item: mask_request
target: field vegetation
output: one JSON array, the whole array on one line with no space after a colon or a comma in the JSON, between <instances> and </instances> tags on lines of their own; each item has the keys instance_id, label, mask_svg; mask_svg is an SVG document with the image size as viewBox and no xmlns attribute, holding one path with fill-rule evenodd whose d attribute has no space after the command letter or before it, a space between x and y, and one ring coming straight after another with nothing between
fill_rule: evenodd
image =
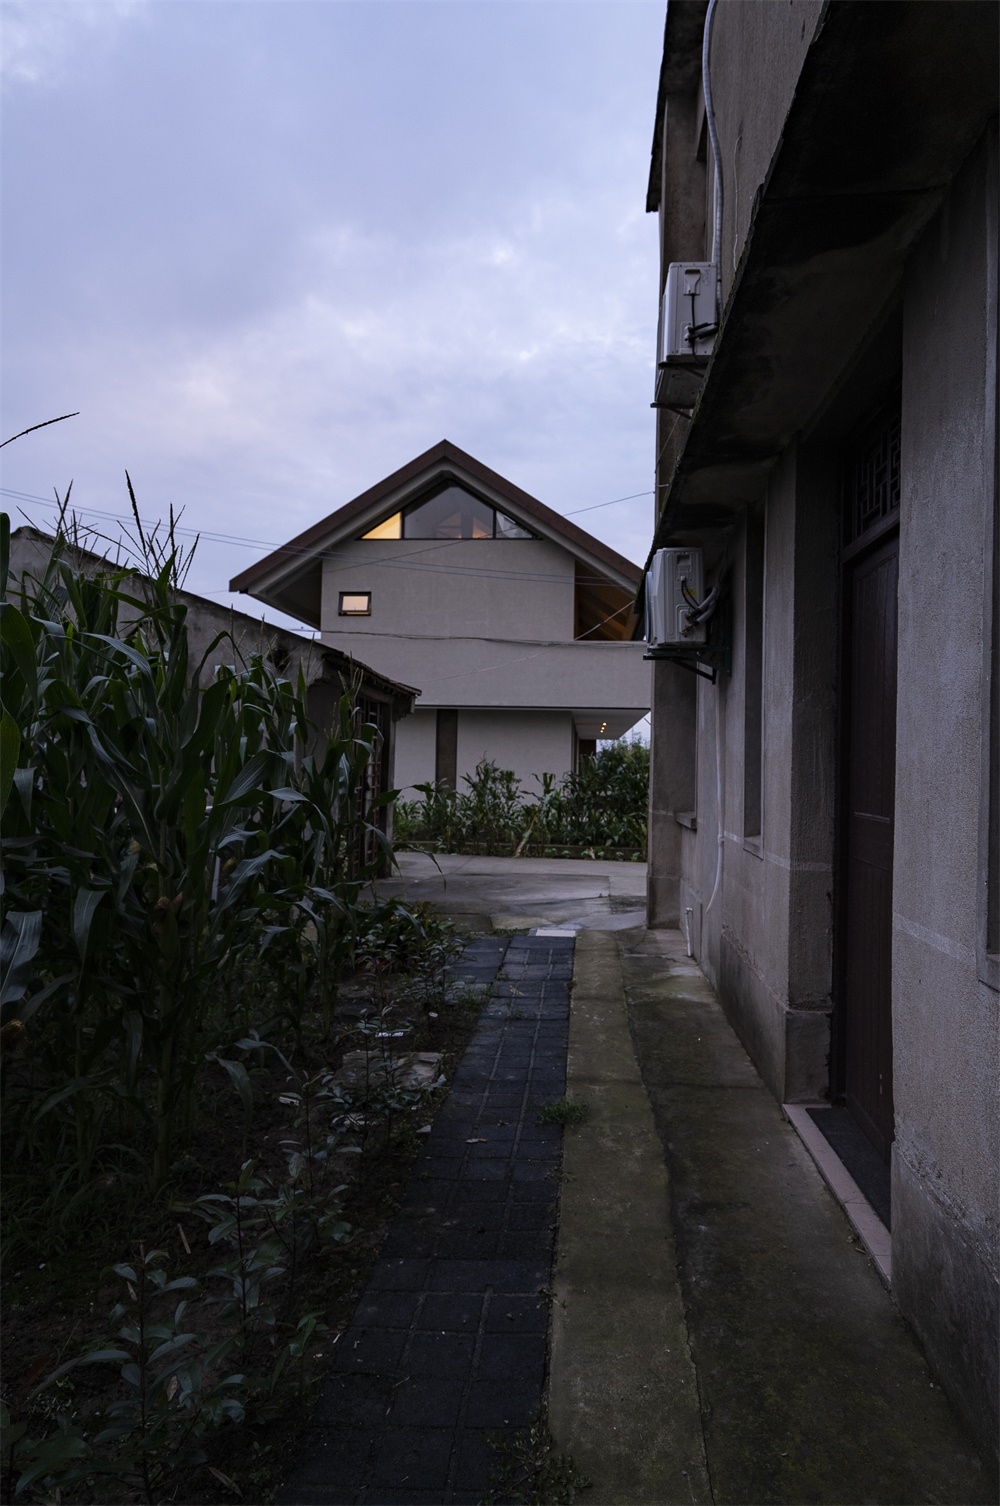
<instances>
[{"instance_id":1,"label":"field vegetation","mask_svg":"<svg viewBox=\"0 0 1000 1506\"><path fill-rule=\"evenodd\" d=\"M224 665L208 677L189 657L185 610L175 591L187 565L172 535L137 535L141 572L111 569L96 579L80 569L63 530L47 566L8 597L9 520L0 535L2 715L0 727L3 890L0 1100L4 1146L4 1365L0 1447L4 1499L70 1502L268 1500L309 1389L354 1304L449 1068L475 1017L447 973L461 943L432 912L374 902L370 883L387 847L364 793L379 734L343 695L333 728L310 726L304 681L289 683L262 653L245 657L232 641L208 649Z\"/></svg>"},{"instance_id":2,"label":"field vegetation","mask_svg":"<svg viewBox=\"0 0 1000 1506\"><path fill-rule=\"evenodd\" d=\"M607 743L559 783L550 772L537 776L538 792L526 791L515 774L484 758L463 782L468 789L457 791L441 783L418 786L422 797L419 801L396 803L395 838L439 851L515 856L646 858L649 767L648 745L620 740Z\"/></svg>"}]
</instances>

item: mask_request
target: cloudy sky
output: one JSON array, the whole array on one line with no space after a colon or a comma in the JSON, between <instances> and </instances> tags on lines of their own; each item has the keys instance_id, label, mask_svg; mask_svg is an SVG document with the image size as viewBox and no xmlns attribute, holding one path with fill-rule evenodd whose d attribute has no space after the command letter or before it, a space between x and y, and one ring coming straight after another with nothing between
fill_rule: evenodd
<instances>
[{"instance_id":1,"label":"cloudy sky","mask_svg":"<svg viewBox=\"0 0 1000 1506\"><path fill-rule=\"evenodd\" d=\"M229 577L445 436L638 562L649 545L652 489L656 234L644 204L664 15L664 0L27 0L3 0L3 437L73 409L81 413L3 449L3 501L16 520L51 523L47 501L71 480L82 520L113 534L127 505L124 471L129 470L146 520L183 506L183 525L204 534L187 585L225 602Z\"/></svg>"}]
</instances>

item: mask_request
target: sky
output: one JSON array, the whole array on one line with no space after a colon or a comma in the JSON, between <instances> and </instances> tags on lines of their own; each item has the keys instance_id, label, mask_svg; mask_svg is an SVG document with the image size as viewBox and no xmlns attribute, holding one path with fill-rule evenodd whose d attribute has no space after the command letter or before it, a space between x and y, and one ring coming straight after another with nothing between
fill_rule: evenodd
<instances>
[{"instance_id":1,"label":"sky","mask_svg":"<svg viewBox=\"0 0 1000 1506\"><path fill-rule=\"evenodd\" d=\"M2 500L13 521L52 527L52 499L69 485L82 522L113 538L128 510L127 469L146 522L183 510L181 528L201 533L187 588L252 611L253 601L227 592L230 577L445 437L636 562L644 561L652 533L657 224L644 208L665 8L663 0L11 0L2 0L2 438L66 412L80 415L30 434L0 451Z\"/></svg>"}]
</instances>

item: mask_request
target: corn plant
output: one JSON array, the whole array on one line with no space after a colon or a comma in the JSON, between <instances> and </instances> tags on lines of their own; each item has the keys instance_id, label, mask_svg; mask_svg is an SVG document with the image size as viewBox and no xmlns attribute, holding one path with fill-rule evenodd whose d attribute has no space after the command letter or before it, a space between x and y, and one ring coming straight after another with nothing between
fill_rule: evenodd
<instances>
[{"instance_id":1,"label":"corn plant","mask_svg":"<svg viewBox=\"0 0 1000 1506\"><path fill-rule=\"evenodd\" d=\"M227 979L258 979L273 960L303 972L286 1008L296 1017L315 986L331 992L339 959L348 944L360 890L375 870L361 855L375 812L364 809L364 779L379 733L359 720L349 694L342 698L337 722L313 754L303 755L311 735L304 679L293 685L258 655L245 662L227 634L218 636L199 663L189 658L186 609L176 590L187 564L174 542L138 533L146 574L116 568L93 579L75 564L64 532L38 579L21 581L16 601L8 598L9 521L0 525L0 647L4 699L0 713L0 814L3 818L4 904L0 1025L14 1032L24 1056L3 1078L4 1105L16 1104L15 1160L29 1179L44 1165L64 1217L110 1160L143 1171L155 1189L164 1185L197 1117L197 1080L232 1028L219 1007ZM209 677L205 665L223 649L231 661Z\"/></svg>"}]
</instances>

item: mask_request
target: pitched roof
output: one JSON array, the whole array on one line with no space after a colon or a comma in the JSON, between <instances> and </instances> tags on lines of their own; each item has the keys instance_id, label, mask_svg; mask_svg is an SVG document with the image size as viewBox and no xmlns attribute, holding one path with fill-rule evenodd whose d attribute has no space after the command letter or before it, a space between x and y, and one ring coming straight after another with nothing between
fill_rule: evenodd
<instances>
[{"instance_id":1,"label":"pitched roof","mask_svg":"<svg viewBox=\"0 0 1000 1506\"><path fill-rule=\"evenodd\" d=\"M292 563L297 559L304 572L324 546L345 536L353 523L361 519L375 523L379 503L385 501L387 509L409 501L408 491L415 493L422 483L453 472L455 481L477 483L495 500L503 500L515 515L534 521L542 534L566 545L573 554L585 556L629 585L639 585L642 569L464 451L445 439L234 577L230 583L230 590L252 592L284 565L293 567L284 572L286 578L295 573Z\"/></svg>"}]
</instances>

